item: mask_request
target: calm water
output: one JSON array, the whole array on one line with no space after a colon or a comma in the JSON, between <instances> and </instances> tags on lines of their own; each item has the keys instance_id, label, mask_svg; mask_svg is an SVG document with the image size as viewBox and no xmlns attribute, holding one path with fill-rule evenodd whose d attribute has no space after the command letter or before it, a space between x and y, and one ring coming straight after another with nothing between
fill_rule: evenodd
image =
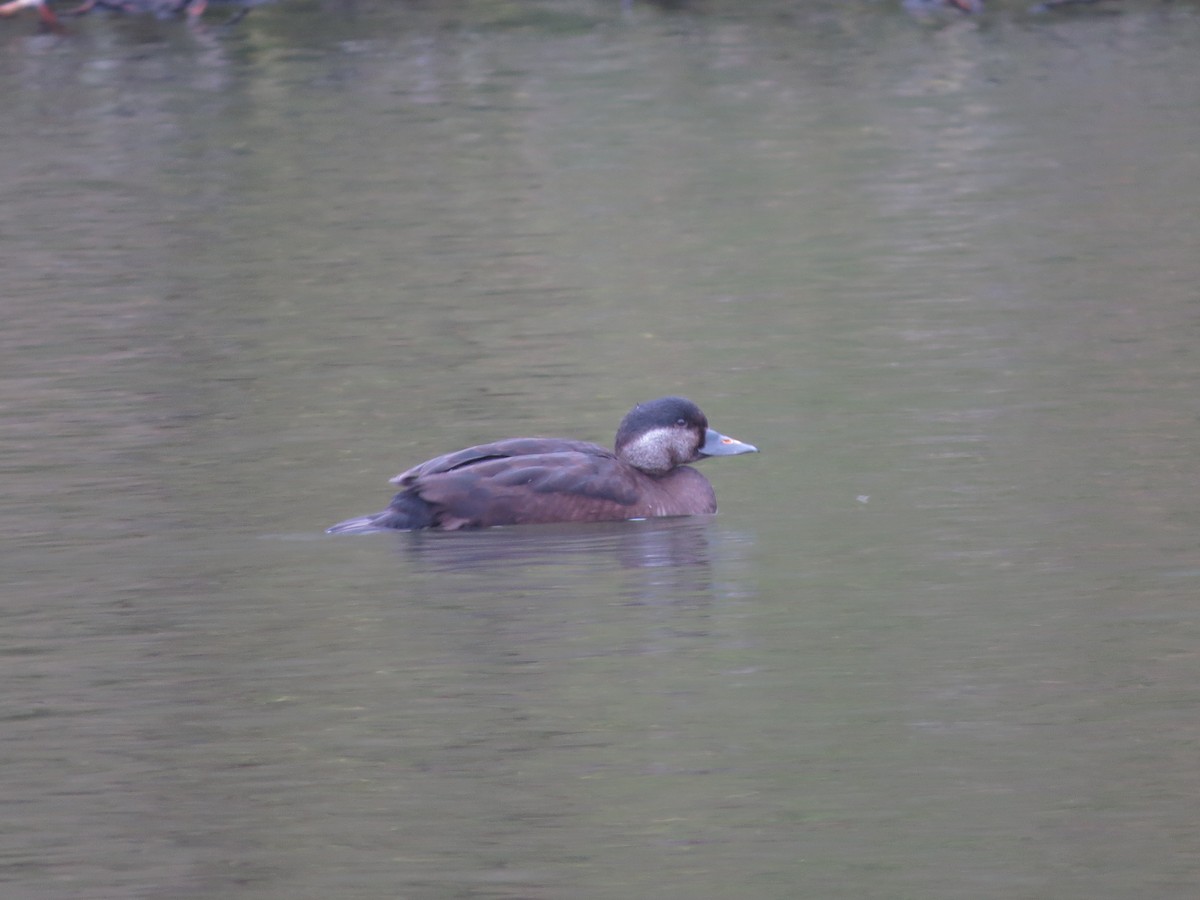
<instances>
[{"instance_id":1,"label":"calm water","mask_svg":"<svg viewBox=\"0 0 1200 900\"><path fill-rule=\"evenodd\" d=\"M0 21L0 304L0 463L4 470L0 893L11 898L689 898L1190 900L1200 893L1200 466L1200 114L1200 7L1138 0L1044 17L998 3L977 20L919 21L890 3L709 2L689 12L605 2L296 3L259 9L233 30L91 16L60 37L36 34L31 17ZM606 442L632 402L675 391L698 400L716 427L760 446L760 455L704 463L723 506L715 519L330 539L323 527L386 502L389 476L430 455L489 438L548 432Z\"/></svg>"}]
</instances>

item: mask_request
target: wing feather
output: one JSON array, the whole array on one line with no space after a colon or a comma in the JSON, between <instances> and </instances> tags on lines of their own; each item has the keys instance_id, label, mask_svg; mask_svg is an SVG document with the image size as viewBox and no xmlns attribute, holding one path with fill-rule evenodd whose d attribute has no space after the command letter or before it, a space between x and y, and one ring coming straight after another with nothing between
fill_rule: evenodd
<instances>
[{"instance_id":1,"label":"wing feather","mask_svg":"<svg viewBox=\"0 0 1200 900\"><path fill-rule=\"evenodd\" d=\"M408 485L425 476L453 471L488 461L551 453L568 452L615 458L611 451L589 442L549 438L515 438L473 446L428 460L409 469L390 479L393 484Z\"/></svg>"}]
</instances>

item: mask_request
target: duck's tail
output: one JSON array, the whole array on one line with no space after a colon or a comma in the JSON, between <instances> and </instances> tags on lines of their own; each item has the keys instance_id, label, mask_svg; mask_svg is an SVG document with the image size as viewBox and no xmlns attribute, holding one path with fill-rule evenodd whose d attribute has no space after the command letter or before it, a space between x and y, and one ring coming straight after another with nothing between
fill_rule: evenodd
<instances>
[{"instance_id":1,"label":"duck's tail","mask_svg":"<svg viewBox=\"0 0 1200 900\"><path fill-rule=\"evenodd\" d=\"M394 530L408 531L428 528L434 525L433 508L413 491L409 490L396 495L387 509L374 514L353 518L336 524L325 530L329 534L363 534Z\"/></svg>"}]
</instances>

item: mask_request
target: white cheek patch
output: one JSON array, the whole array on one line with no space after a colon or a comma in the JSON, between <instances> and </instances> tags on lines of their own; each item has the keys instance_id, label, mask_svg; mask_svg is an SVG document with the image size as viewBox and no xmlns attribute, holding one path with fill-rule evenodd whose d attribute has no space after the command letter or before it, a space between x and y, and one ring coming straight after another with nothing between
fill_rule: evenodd
<instances>
[{"instance_id":1,"label":"white cheek patch","mask_svg":"<svg viewBox=\"0 0 1200 900\"><path fill-rule=\"evenodd\" d=\"M667 429L657 428L644 434L623 448L622 455L636 467L644 471L665 472L673 466L671 447L675 436Z\"/></svg>"}]
</instances>

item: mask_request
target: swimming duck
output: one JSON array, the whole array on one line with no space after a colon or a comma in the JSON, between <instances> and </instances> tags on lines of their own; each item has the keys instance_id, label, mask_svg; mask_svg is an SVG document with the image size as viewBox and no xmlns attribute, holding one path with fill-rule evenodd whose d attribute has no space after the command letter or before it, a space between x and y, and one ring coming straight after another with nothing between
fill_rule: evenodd
<instances>
[{"instance_id":1,"label":"swimming duck","mask_svg":"<svg viewBox=\"0 0 1200 900\"><path fill-rule=\"evenodd\" d=\"M665 397L636 405L620 422L613 451L589 442L550 438L516 438L475 446L425 461L390 480L402 488L385 511L341 522L326 530L332 534L425 529L447 530L517 524L603 521L716 513L715 493L705 476L686 464L708 457L757 452L757 448L711 429L704 414L694 403L682 397Z\"/></svg>"}]
</instances>

